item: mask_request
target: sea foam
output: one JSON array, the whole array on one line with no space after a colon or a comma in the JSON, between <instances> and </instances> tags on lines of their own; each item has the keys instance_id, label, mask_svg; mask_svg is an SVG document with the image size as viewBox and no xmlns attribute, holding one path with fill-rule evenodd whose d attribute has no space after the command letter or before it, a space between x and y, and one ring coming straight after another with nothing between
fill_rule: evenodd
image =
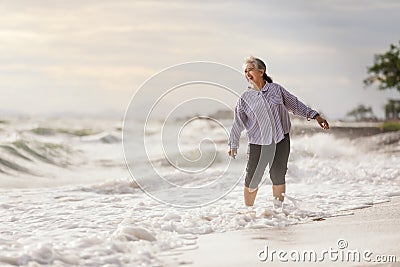
<instances>
[{"instance_id":1,"label":"sea foam","mask_svg":"<svg viewBox=\"0 0 400 267\"><path fill-rule=\"evenodd\" d=\"M340 138L328 133L292 136L287 178L287 195L282 208L274 208L271 195L271 183L268 178L260 188L254 207L245 207L243 203L243 180L228 194L211 204L191 209L179 208L157 202L143 191L126 169L122 149L115 126L116 122L87 122L79 127L79 121L75 121L76 129L89 129L84 137L50 129L67 129L71 121L65 122L61 120L54 127L48 122L43 126L48 130L41 132L31 130L42 126L34 121L10 123L9 127L1 132L3 137L0 150L1 165L0 182L2 186L0 200L0 264L22 266L52 265L57 266L80 265L98 266L102 265L119 266L163 266L160 253L173 249L195 249L198 235L244 229L264 229L284 227L326 217L347 214L352 210L390 201L390 197L400 195L400 169L399 133L386 133L368 137L351 138ZM219 154L213 165L204 172L193 175L181 172L164 161L162 151L157 147L150 153L158 167L168 179L183 186L195 186L207 183L220 174L228 161L224 133L211 127L210 133L214 134ZM208 122L202 121L197 127L186 132L187 137L204 134ZM232 162L241 173L247 156L242 150L236 160ZM137 175L148 175L146 169L140 169L145 158L136 158L133 166L138 169ZM198 153L199 146L182 142L182 148L188 153ZM211 146L203 148L202 153L213 153ZM147 180L156 184L159 177L153 176ZM157 126L150 138L157 139ZM110 138L112 142L103 142L102 137ZM245 150L245 136L241 144Z\"/></svg>"}]
</instances>

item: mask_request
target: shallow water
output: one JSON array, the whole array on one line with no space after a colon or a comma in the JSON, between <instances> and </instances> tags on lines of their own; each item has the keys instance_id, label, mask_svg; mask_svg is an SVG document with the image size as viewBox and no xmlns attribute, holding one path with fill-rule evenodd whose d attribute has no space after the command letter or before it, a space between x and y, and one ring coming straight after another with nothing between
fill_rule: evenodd
<instances>
[{"instance_id":1,"label":"shallow water","mask_svg":"<svg viewBox=\"0 0 400 267\"><path fill-rule=\"evenodd\" d=\"M349 211L389 200L391 196L400 195L400 171L399 134L391 133L353 139L338 138L328 133L292 136L288 175L287 174L288 196L282 209L273 209L270 185L268 179L261 187L254 208L246 208L242 203L242 181L228 194L212 204L190 209L178 208L159 203L144 193L130 177L125 165L121 142L121 122L112 120L34 119L15 119L0 125L0 183L1 187L0 208L0 264L33 266L47 264L58 266L74 265L87 266L163 266L160 253L172 248L195 249L198 235L239 229L281 227L306 222L319 217L335 216ZM184 186L203 184L214 180L228 161L226 154L226 141L224 132L205 121L200 121L187 129L180 140L182 151L193 158L199 157L198 142L193 148L188 140L200 140L205 133L215 141L218 156L206 172L193 175L179 172L168 164L157 144L158 122L153 123L152 146L149 155L157 167L171 180ZM243 137L241 154L232 164L231 175L240 175L246 159L245 146L246 141ZM141 169L144 158L136 158L135 162L136 172L146 177L147 169ZM205 155L200 164L208 161L207 153L215 153L214 146L204 146L201 151Z\"/></svg>"}]
</instances>

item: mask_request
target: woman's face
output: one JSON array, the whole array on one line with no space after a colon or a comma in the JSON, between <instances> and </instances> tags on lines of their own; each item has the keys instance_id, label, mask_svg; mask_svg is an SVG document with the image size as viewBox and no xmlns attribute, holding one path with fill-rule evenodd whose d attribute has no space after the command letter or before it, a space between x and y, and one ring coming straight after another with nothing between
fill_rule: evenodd
<instances>
[{"instance_id":1,"label":"woman's face","mask_svg":"<svg viewBox=\"0 0 400 267\"><path fill-rule=\"evenodd\" d=\"M255 68L255 66L251 63L247 63L245 67L244 73L247 80L249 82L254 83L252 84L258 83L263 80L263 75L264 71L261 71Z\"/></svg>"}]
</instances>

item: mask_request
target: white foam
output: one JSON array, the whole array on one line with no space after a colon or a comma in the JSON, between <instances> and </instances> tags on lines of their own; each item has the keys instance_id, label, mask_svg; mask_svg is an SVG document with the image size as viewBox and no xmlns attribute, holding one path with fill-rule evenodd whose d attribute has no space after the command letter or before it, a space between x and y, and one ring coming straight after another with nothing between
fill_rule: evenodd
<instances>
[{"instance_id":1,"label":"white foam","mask_svg":"<svg viewBox=\"0 0 400 267\"><path fill-rule=\"evenodd\" d=\"M146 266L163 265L159 256L161 252L172 248L195 249L197 235L243 229L282 227L309 221L316 218L346 214L353 209L388 201L390 196L400 195L400 154L393 149L397 136L391 133L357 140L337 139L329 134L318 134L311 136L292 136L291 152L287 177L287 196L282 208L273 208L270 184L261 186L254 207L249 209L243 205L243 187L242 183L226 196L213 204L196 209L178 209L155 202L148 196L124 173L118 171L123 163L120 144L86 141L72 136L67 143L72 149L82 152L74 155L84 163L74 163L70 169L56 166L52 169L47 168L47 174L54 174L55 185L50 189L43 188L45 177L34 177L29 183L37 182L37 188L12 189L12 182L21 177L1 176L8 179L9 187L1 191L0 226L0 264L21 265L87 265L91 266L110 265ZM216 165L203 174L196 174L194 181L188 176L161 164L161 168L172 181L187 185L209 182L211 177L221 172L220 168L224 161L219 159ZM64 138L56 135L51 142L65 142ZM82 185L83 181L92 182L96 176L102 176L93 184ZM187 134L197 134L205 122L201 122L196 131ZM244 151L238 157L247 158ZM37 168L35 164L22 166ZM69 180L68 186L59 186ZM100 129L101 133L111 129ZM156 177L152 177L152 182L156 183ZM136 163L140 166L140 158ZM218 138L219 132L215 131Z\"/></svg>"}]
</instances>

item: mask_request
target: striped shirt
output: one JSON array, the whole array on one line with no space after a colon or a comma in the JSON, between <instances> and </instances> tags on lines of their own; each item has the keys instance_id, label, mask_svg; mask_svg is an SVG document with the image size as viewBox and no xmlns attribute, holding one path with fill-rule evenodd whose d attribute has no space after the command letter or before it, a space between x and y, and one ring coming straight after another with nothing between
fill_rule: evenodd
<instances>
[{"instance_id":1,"label":"striped shirt","mask_svg":"<svg viewBox=\"0 0 400 267\"><path fill-rule=\"evenodd\" d=\"M310 119L316 116L318 112L308 107L300 101L293 95L280 85L276 83L266 83L261 91L249 88L240 97L235 108L233 125L230 134L228 145L232 148L238 148L241 132L245 129L247 130L248 140L251 144L267 145L273 142L277 143L283 139L285 134L289 133L291 126L289 112L290 111L294 114Z\"/></svg>"}]
</instances>

